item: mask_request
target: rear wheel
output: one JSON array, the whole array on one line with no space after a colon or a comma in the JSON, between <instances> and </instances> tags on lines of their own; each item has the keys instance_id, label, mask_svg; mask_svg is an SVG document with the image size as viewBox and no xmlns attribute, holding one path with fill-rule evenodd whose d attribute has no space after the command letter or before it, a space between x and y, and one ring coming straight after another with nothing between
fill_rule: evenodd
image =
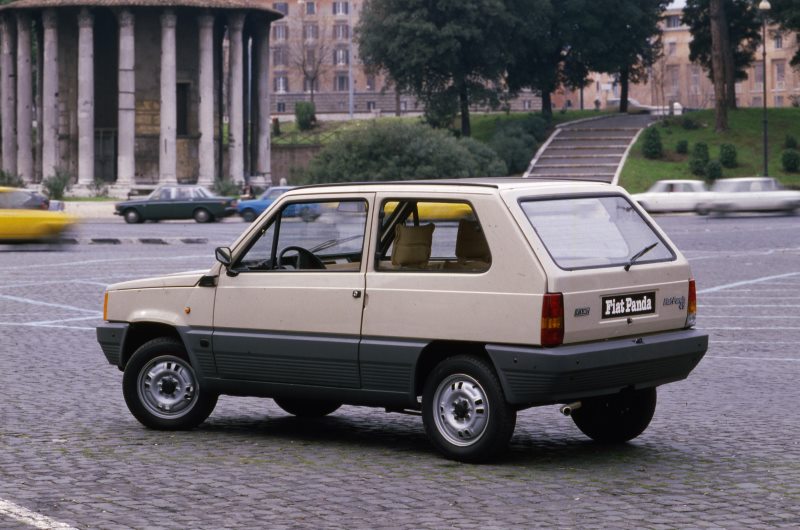
<instances>
[{"instance_id":1,"label":"rear wheel","mask_svg":"<svg viewBox=\"0 0 800 530\"><path fill-rule=\"evenodd\" d=\"M450 459L468 462L484 461L496 455L505 449L514 430L517 412L507 404L498 378L493 368L486 361L474 356L462 355L443 360L433 370L426 381L423 396L423 421L427 435L435 447Z\"/></svg>"},{"instance_id":2,"label":"rear wheel","mask_svg":"<svg viewBox=\"0 0 800 530\"><path fill-rule=\"evenodd\" d=\"M290 414L300 417L323 417L337 410L341 405L341 403L330 402L321 400L286 398L275 398L274 401L281 409Z\"/></svg>"},{"instance_id":3,"label":"rear wheel","mask_svg":"<svg viewBox=\"0 0 800 530\"><path fill-rule=\"evenodd\" d=\"M131 224L142 223L142 218L138 211L134 209L129 209L124 212L124 218L127 223Z\"/></svg>"},{"instance_id":4,"label":"rear wheel","mask_svg":"<svg viewBox=\"0 0 800 530\"><path fill-rule=\"evenodd\" d=\"M242 217L245 222L250 222L254 221L257 216L256 215L253 209L245 209L241 214Z\"/></svg>"},{"instance_id":5,"label":"rear wheel","mask_svg":"<svg viewBox=\"0 0 800 530\"><path fill-rule=\"evenodd\" d=\"M123 378L123 395L130 411L142 424L153 429L166 430L180 430L193 428L203 422L213 410L217 401L217 395L206 391L201 385L188 359L185 347L175 339L161 337L147 342L136 350L125 368Z\"/></svg>"},{"instance_id":6,"label":"rear wheel","mask_svg":"<svg viewBox=\"0 0 800 530\"><path fill-rule=\"evenodd\" d=\"M635 438L645 431L653 417L657 400L657 393L655 387L641 390L633 391L583 400L580 408L574 411L571 416L579 429L589 437L598 442L605 443L622 443Z\"/></svg>"},{"instance_id":7,"label":"rear wheel","mask_svg":"<svg viewBox=\"0 0 800 530\"><path fill-rule=\"evenodd\" d=\"M203 208L198 208L200 209L195 210L193 216L195 221L199 223L206 223L212 221L213 217L209 211Z\"/></svg>"}]
</instances>

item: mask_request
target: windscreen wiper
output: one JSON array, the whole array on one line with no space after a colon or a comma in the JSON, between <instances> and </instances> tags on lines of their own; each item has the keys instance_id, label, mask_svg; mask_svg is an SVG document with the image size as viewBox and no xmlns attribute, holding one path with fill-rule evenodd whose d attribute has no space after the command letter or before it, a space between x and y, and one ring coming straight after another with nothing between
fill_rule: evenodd
<instances>
[{"instance_id":1,"label":"windscreen wiper","mask_svg":"<svg viewBox=\"0 0 800 530\"><path fill-rule=\"evenodd\" d=\"M640 258L658 245L658 242L655 242L647 246L632 256L624 267L624 271L629 271L630 267Z\"/></svg>"}]
</instances>

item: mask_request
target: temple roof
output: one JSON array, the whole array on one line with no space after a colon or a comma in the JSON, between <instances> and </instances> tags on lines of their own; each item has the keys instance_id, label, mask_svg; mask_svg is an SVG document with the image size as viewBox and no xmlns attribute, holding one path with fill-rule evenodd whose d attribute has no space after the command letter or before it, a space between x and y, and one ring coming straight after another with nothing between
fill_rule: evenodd
<instances>
[{"instance_id":1,"label":"temple roof","mask_svg":"<svg viewBox=\"0 0 800 530\"><path fill-rule=\"evenodd\" d=\"M0 10L61 8L76 7L105 7L109 8L122 7L183 7L203 9L242 10L255 10L265 12L274 19L282 18L282 14L272 8L272 0L17 0L0 6Z\"/></svg>"}]
</instances>

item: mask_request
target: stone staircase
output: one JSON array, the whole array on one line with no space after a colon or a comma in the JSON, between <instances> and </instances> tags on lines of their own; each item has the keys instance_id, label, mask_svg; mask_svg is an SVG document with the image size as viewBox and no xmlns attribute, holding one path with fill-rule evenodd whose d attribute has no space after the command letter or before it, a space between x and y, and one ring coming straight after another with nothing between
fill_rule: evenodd
<instances>
[{"instance_id":1,"label":"stone staircase","mask_svg":"<svg viewBox=\"0 0 800 530\"><path fill-rule=\"evenodd\" d=\"M614 115L593 120L565 124L557 128L548 140L539 150L524 175L525 178L564 179L589 180L616 184L621 166L627 151L641 130L656 118L646 115Z\"/></svg>"}]
</instances>

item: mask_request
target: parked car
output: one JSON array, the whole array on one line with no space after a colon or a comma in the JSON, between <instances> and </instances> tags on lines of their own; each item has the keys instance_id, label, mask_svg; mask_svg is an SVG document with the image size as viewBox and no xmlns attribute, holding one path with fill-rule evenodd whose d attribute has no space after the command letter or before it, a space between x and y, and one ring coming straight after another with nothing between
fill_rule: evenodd
<instances>
[{"instance_id":1,"label":"parked car","mask_svg":"<svg viewBox=\"0 0 800 530\"><path fill-rule=\"evenodd\" d=\"M62 212L49 210L49 201L44 197L32 191L18 188L0 187L0 243L57 242L76 222L75 218Z\"/></svg>"},{"instance_id":2,"label":"parked car","mask_svg":"<svg viewBox=\"0 0 800 530\"><path fill-rule=\"evenodd\" d=\"M163 185L155 189L147 198L130 200L115 204L115 214L123 216L127 223L139 223L149 220L155 221L173 219L194 219L197 223L211 222L235 214L237 201L233 198L217 196L202 186L194 185Z\"/></svg>"},{"instance_id":3,"label":"parked car","mask_svg":"<svg viewBox=\"0 0 800 530\"><path fill-rule=\"evenodd\" d=\"M108 362L123 370L122 392L130 412L146 427L168 430L193 428L208 418L221 394L270 397L290 415L324 417L344 404L381 407L389 411L419 414L432 444L447 457L468 462L486 460L504 449L513 432L518 410L556 403L589 438L605 443L630 441L647 429L656 408L656 386L686 378L707 351L707 334L694 330L697 299L689 264L654 221L621 188L607 184L515 179L465 180L313 186L286 191L231 247L219 247L210 269L110 285L105 293L103 322L96 335ZM457 203L466 214L455 222L432 223L419 214L428 204ZM315 203L326 215L307 223L284 222L289 208Z\"/></svg>"},{"instance_id":4,"label":"parked car","mask_svg":"<svg viewBox=\"0 0 800 530\"><path fill-rule=\"evenodd\" d=\"M237 208L238 212L246 222L251 222L255 219L282 195L295 187L291 186L274 186L269 188L256 199L245 200L239 201ZM300 217L305 221L311 221L320 216L322 212L315 205L311 204L305 205L301 204L297 204L288 209L285 213L285 217Z\"/></svg>"},{"instance_id":5,"label":"parked car","mask_svg":"<svg viewBox=\"0 0 800 530\"><path fill-rule=\"evenodd\" d=\"M647 211L651 213L662 212L694 212L701 201L708 200L710 196L705 183L701 180L660 180L653 184L646 192L632 195L635 200Z\"/></svg>"},{"instance_id":6,"label":"parked car","mask_svg":"<svg viewBox=\"0 0 800 530\"><path fill-rule=\"evenodd\" d=\"M709 213L748 212L784 212L788 214L796 213L800 206L800 191L786 190L775 179L768 177L721 178L715 182L707 199L700 202L696 207L696 212L701 215L705 215Z\"/></svg>"}]
</instances>

